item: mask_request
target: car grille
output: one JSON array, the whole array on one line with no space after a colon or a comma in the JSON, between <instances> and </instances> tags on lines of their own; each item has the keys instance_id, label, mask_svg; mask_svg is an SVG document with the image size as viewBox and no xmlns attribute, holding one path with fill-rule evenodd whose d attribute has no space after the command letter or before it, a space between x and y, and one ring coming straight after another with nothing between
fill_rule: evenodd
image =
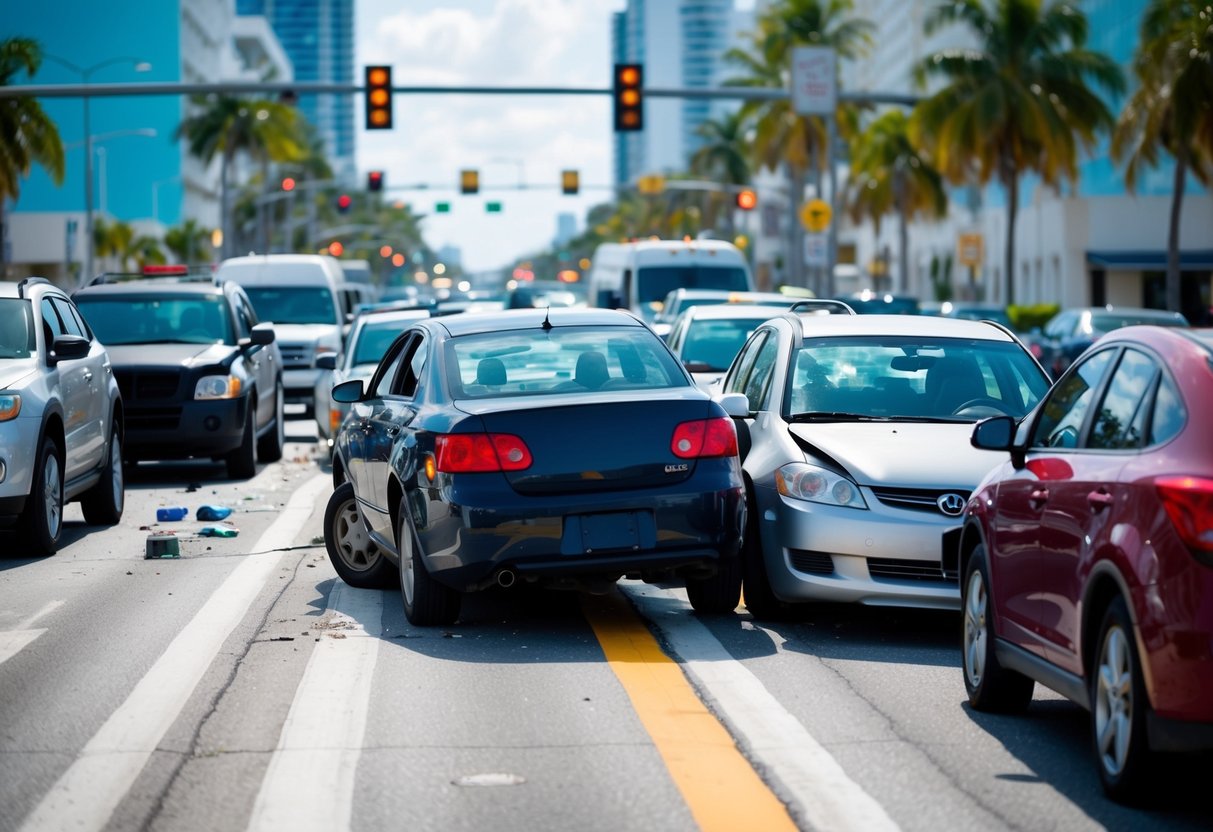
<instances>
[{"instance_id":1,"label":"car grille","mask_svg":"<svg viewBox=\"0 0 1213 832\"><path fill-rule=\"evenodd\" d=\"M178 428L182 411L182 407L141 407L133 406L126 409L126 430L137 433L141 431L170 431Z\"/></svg>"},{"instance_id":2,"label":"car grille","mask_svg":"<svg viewBox=\"0 0 1213 832\"><path fill-rule=\"evenodd\" d=\"M128 403L137 402L149 399L174 399L178 397L181 375L174 372L152 372L115 370L114 374L123 398Z\"/></svg>"},{"instance_id":3,"label":"car grille","mask_svg":"<svg viewBox=\"0 0 1213 832\"><path fill-rule=\"evenodd\" d=\"M809 574L824 575L829 575L834 573L833 557L828 553L791 549L789 555L792 566L796 571Z\"/></svg>"},{"instance_id":4,"label":"car grille","mask_svg":"<svg viewBox=\"0 0 1213 832\"><path fill-rule=\"evenodd\" d=\"M313 367L313 347L308 344L279 344L284 367L290 369L306 369Z\"/></svg>"},{"instance_id":5,"label":"car grille","mask_svg":"<svg viewBox=\"0 0 1213 832\"><path fill-rule=\"evenodd\" d=\"M958 494L967 502L970 492L966 490L949 489L945 490L933 489L913 489L873 487L872 492L881 503L894 508L943 514L937 506L937 499L946 494Z\"/></svg>"},{"instance_id":6,"label":"car grille","mask_svg":"<svg viewBox=\"0 0 1213 832\"><path fill-rule=\"evenodd\" d=\"M947 577L940 562L934 561L908 560L877 558L867 558L869 575L875 580L881 579L941 583L956 583L955 577Z\"/></svg>"}]
</instances>

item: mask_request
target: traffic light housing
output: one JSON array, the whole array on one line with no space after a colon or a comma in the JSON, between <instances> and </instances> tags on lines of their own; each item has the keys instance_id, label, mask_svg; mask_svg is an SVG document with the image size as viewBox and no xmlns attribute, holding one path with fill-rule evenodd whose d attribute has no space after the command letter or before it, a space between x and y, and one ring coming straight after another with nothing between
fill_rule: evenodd
<instances>
[{"instance_id":1,"label":"traffic light housing","mask_svg":"<svg viewBox=\"0 0 1213 832\"><path fill-rule=\"evenodd\" d=\"M621 132L639 131L643 129L643 68L641 64L615 64L613 82L614 130Z\"/></svg>"},{"instance_id":2,"label":"traffic light housing","mask_svg":"<svg viewBox=\"0 0 1213 832\"><path fill-rule=\"evenodd\" d=\"M370 130L379 130L392 129L393 125L391 67L378 65L365 66L365 129Z\"/></svg>"},{"instance_id":3,"label":"traffic light housing","mask_svg":"<svg viewBox=\"0 0 1213 832\"><path fill-rule=\"evenodd\" d=\"M460 190L462 194L476 194L479 190L479 178L478 171L474 169L464 169L460 171Z\"/></svg>"},{"instance_id":4,"label":"traffic light housing","mask_svg":"<svg viewBox=\"0 0 1213 832\"><path fill-rule=\"evenodd\" d=\"M367 177L367 191L373 193L378 193L382 191L384 186L384 172L381 170L373 170L368 172Z\"/></svg>"},{"instance_id":5,"label":"traffic light housing","mask_svg":"<svg viewBox=\"0 0 1213 832\"><path fill-rule=\"evenodd\" d=\"M745 211L750 211L755 209L757 205L757 196L755 191L748 189L744 189L735 194L735 204L738 209Z\"/></svg>"},{"instance_id":6,"label":"traffic light housing","mask_svg":"<svg viewBox=\"0 0 1213 832\"><path fill-rule=\"evenodd\" d=\"M338 196L336 204L338 213L343 214L348 213L352 205L352 198L347 194L342 194Z\"/></svg>"},{"instance_id":7,"label":"traffic light housing","mask_svg":"<svg viewBox=\"0 0 1213 832\"><path fill-rule=\"evenodd\" d=\"M566 195L576 195L579 191L579 172L576 170L563 170L561 173L561 185L562 193Z\"/></svg>"}]
</instances>

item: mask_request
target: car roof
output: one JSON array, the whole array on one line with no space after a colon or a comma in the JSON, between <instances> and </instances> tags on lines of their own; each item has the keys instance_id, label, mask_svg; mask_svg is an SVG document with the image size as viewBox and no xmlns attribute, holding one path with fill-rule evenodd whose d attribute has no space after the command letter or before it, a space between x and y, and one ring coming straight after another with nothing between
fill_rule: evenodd
<instances>
[{"instance_id":1,"label":"car roof","mask_svg":"<svg viewBox=\"0 0 1213 832\"><path fill-rule=\"evenodd\" d=\"M357 314L353 323L366 326L397 321L410 321L431 317L429 308L410 308L408 309L398 309L366 310Z\"/></svg>"},{"instance_id":2,"label":"car roof","mask_svg":"<svg viewBox=\"0 0 1213 832\"><path fill-rule=\"evenodd\" d=\"M690 306L678 316L697 320L714 319L752 319L765 320L787 312L793 301L789 300L785 305L779 305L773 302L769 303L751 303Z\"/></svg>"},{"instance_id":3,"label":"car roof","mask_svg":"<svg viewBox=\"0 0 1213 832\"><path fill-rule=\"evenodd\" d=\"M36 289L46 290L50 289L62 294L67 295L67 291L44 278L28 278L21 281L0 281L0 297L15 298L21 298L21 284L25 283L25 298ZM28 280L33 282L25 282Z\"/></svg>"},{"instance_id":4,"label":"car roof","mask_svg":"<svg viewBox=\"0 0 1213 832\"><path fill-rule=\"evenodd\" d=\"M786 317L794 318L798 321L805 337L831 337L861 335L881 336L886 335L924 337L942 337L1017 342L1015 338L1001 328L982 321L924 316L875 314L863 315L829 315L789 313Z\"/></svg>"},{"instance_id":5,"label":"car roof","mask_svg":"<svg viewBox=\"0 0 1213 832\"><path fill-rule=\"evenodd\" d=\"M426 319L421 322L433 327L444 327L452 337L506 330L525 329L529 327L540 328L546 319L552 326L621 326L647 329L646 325L630 313L609 309L569 307L554 307L545 309L522 309L455 314Z\"/></svg>"},{"instance_id":6,"label":"car roof","mask_svg":"<svg viewBox=\"0 0 1213 832\"><path fill-rule=\"evenodd\" d=\"M207 281L182 281L169 278L128 280L110 283L101 283L83 287L74 293L76 297L96 295L220 295L227 291L224 284Z\"/></svg>"}]
</instances>

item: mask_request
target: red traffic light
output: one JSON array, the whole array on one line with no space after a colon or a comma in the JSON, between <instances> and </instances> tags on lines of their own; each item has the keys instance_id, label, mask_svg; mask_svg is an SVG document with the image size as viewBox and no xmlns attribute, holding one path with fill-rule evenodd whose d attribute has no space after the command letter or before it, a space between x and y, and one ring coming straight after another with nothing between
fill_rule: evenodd
<instances>
[{"instance_id":1,"label":"red traffic light","mask_svg":"<svg viewBox=\"0 0 1213 832\"><path fill-rule=\"evenodd\" d=\"M373 170L368 172L367 179L367 188L369 192L382 192L384 183L384 173L380 170Z\"/></svg>"},{"instance_id":2,"label":"red traffic light","mask_svg":"<svg viewBox=\"0 0 1213 832\"><path fill-rule=\"evenodd\" d=\"M735 201L736 207L741 210L748 211L753 210L757 205L757 196L754 190L745 189L736 194Z\"/></svg>"},{"instance_id":3,"label":"red traffic light","mask_svg":"<svg viewBox=\"0 0 1213 832\"><path fill-rule=\"evenodd\" d=\"M295 179L291 177L285 177L280 184L283 191L289 192L294 190L297 184Z\"/></svg>"},{"instance_id":4,"label":"red traffic light","mask_svg":"<svg viewBox=\"0 0 1213 832\"><path fill-rule=\"evenodd\" d=\"M337 200L337 210L342 213L348 212L352 204L352 198L347 194L341 194Z\"/></svg>"},{"instance_id":5,"label":"red traffic light","mask_svg":"<svg viewBox=\"0 0 1213 832\"><path fill-rule=\"evenodd\" d=\"M335 257L340 257L344 252L344 245L339 241L334 240L329 244L328 249L329 254Z\"/></svg>"}]
</instances>

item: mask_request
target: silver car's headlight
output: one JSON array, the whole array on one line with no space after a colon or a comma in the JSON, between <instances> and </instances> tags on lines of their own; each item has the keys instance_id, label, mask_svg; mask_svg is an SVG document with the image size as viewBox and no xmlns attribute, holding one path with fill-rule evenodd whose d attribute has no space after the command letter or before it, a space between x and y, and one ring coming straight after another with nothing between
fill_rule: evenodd
<instances>
[{"instance_id":1,"label":"silver car's headlight","mask_svg":"<svg viewBox=\"0 0 1213 832\"><path fill-rule=\"evenodd\" d=\"M194 396L195 400L226 399L239 397L241 390L241 380L233 375L214 375L201 377L197 383Z\"/></svg>"},{"instance_id":2,"label":"silver car's headlight","mask_svg":"<svg viewBox=\"0 0 1213 832\"><path fill-rule=\"evenodd\" d=\"M19 415L21 407L21 398L19 394L11 393L0 394L0 422L7 421L15 418Z\"/></svg>"},{"instance_id":3,"label":"silver car's headlight","mask_svg":"<svg viewBox=\"0 0 1213 832\"><path fill-rule=\"evenodd\" d=\"M868 508L856 483L851 480L825 468L806 463L788 463L775 472L776 488L781 495L795 499L818 503L866 510Z\"/></svg>"}]
</instances>

